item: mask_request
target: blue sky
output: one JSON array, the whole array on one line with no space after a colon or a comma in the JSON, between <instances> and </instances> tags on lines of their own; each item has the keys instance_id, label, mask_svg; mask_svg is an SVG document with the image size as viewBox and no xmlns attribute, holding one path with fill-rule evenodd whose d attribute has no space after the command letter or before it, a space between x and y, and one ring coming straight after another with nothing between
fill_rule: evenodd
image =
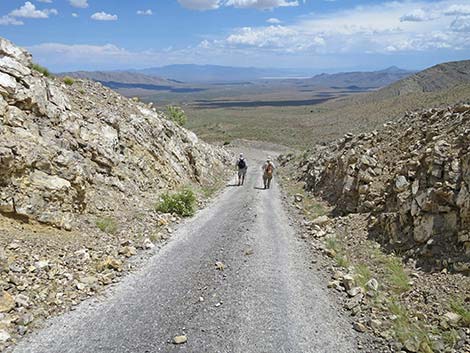
<instances>
[{"instance_id":1,"label":"blue sky","mask_svg":"<svg viewBox=\"0 0 470 353\"><path fill-rule=\"evenodd\" d=\"M393 65L413 69L419 69L444 61L470 59L470 0L422 0L390 1L352 0L90 0L1 0L0 5L0 35L30 50L36 60L54 71L141 68L178 63L214 64L240 66L311 68L320 71L337 71L355 69L378 69Z\"/></svg>"}]
</instances>

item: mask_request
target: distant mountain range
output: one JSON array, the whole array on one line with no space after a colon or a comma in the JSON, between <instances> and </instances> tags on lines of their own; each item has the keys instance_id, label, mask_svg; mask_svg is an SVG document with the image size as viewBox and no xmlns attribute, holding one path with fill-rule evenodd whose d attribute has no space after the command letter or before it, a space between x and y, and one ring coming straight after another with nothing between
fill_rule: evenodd
<instances>
[{"instance_id":1,"label":"distant mountain range","mask_svg":"<svg viewBox=\"0 0 470 353\"><path fill-rule=\"evenodd\" d=\"M148 94L148 92L161 91L165 91L175 93L179 93L196 92L202 90L200 88L189 86L180 81L147 75L132 71L79 71L75 72L67 72L59 74L62 76L68 76L80 79L87 79L99 82L106 86L115 90L126 96L135 96L141 94Z\"/></svg>"},{"instance_id":2,"label":"distant mountain range","mask_svg":"<svg viewBox=\"0 0 470 353\"><path fill-rule=\"evenodd\" d=\"M381 71L361 72L348 72L302 77L306 73L295 69L270 69L235 67L208 65L172 65L164 67L140 70L118 71L84 71L61 73L76 78L89 79L100 82L111 88L119 90L122 94L131 95L148 94L152 91L166 91L174 93L182 93L202 91L210 86L232 84L244 84L256 82L261 82L265 86L272 86L280 83L294 85L298 87L311 86L356 89L374 89L386 86L412 74L413 72L393 67Z\"/></svg>"},{"instance_id":3,"label":"distant mountain range","mask_svg":"<svg viewBox=\"0 0 470 353\"><path fill-rule=\"evenodd\" d=\"M313 70L301 69L255 68L257 67L237 67L213 65L178 64L145 69L135 71L146 75L163 77L185 82L209 83L220 82L218 83L234 82L258 80L268 78L284 78L309 77L313 75Z\"/></svg>"}]
</instances>

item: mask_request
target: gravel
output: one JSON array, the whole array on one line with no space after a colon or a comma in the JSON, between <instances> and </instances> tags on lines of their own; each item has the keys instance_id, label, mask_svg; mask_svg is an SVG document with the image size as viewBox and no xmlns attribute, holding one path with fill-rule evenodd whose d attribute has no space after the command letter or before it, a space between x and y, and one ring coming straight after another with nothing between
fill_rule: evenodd
<instances>
[{"instance_id":1,"label":"gravel","mask_svg":"<svg viewBox=\"0 0 470 353\"><path fill-rule=\"evenodd\" d=\"M290 224L281 200L281 193L276 183L271 190L261 190L261 163L266 153L246 153L249 163L249 169L245 186L239 187L228 185L225 191L215 199L214 203L180 226L166 246L160 249L154 248L155 254L139 271L129 275L102 297L82 303L76 310L51 320L46 328L29 336L18 345L14 352L54 353L115 352L171 352L183 350L187 352L356 352L356 335L351 326L341 315L320 274L311 270L312 254ZM188 340L183 344L173 344L176 336L183 336Z\"/></svg>"}]
</instances>

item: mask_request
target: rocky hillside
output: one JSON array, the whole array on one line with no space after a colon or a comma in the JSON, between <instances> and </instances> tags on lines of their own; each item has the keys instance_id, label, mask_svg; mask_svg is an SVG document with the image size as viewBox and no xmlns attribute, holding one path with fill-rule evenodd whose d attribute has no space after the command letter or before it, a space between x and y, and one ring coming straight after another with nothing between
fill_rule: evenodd
<instances>
[{"instance_id":1,"label":"rocky hillside","mask_svg":"<svg viewBox=\"0 0 470 353\"><path fill-rule=\"evenodd\" d=\"M333 74L324 74L317 75L304 81L326 87L349 87L372 88L378 88L387 86L397 81L405 78L413 74L413 71L409 71L397 68L398 67L391 67L383 70L367 72L344 72Z\"/></svg>"},{"instance_id":2,"label":"rocky hillside","mask_svg":"<svg viewBox=\"0 0 470 353\"><path fill-rule=\"evenodd\" d=\"M60 76L67 76L79 79L91 80L103 83L111 83L132 84L146 86L176 86L179 82L172 80L168 80L160 77L141 74L136 72L124 71L77 71L75 72L69 72L61 73Z\"/></svg>"},{"instance_id":3,"label":"rocky hillside","mask_svg":"<svg viewBox=\"0 0 470 353\"><path fill-rule=\"evenodd\" d=\"M470 125L470 105L461 104L452 107L408 113L399 119L385 124L381 129L356 136L349 134L329 144L316 147L305 153L298 166L301 170L300 179L305 182L306 189L328 201L338 214L360 213L369 214L369 235L388 247L408 257L417 259L420 265L431 270L444 268L465 273L470 272Z\"/></svg>"},{"instance_id":4,"label":"rocky hillside","mask_svg":"<svg viewBox=\"0 0 470 353\"><path fill-rule=\"evenodd\" d=\"M128 100L98 83L79 81L67 85L60 79L51 79L34 70L30 54L0 37L0 186L0 213L4 216L28 222L33 221L68 229L74 227L77 215L110 211L125 207L154 203L159 192L192 182L204 184L214 181L222 172L225 153L198 140L196 135L172 123L161 114L142 104Z\"/></svg>"},{"instance_id":5,"label":"rocky hillside","mask_svg":"<svg viewBox=\"0 0 470 353\"><path fill-rule=\"evenodd\" d=\"M470 60L465 60L463 61L449 62L437 65L417 73L394 84L387 88L388 94L393 95L403 95L408 93L425 92L434 92L454 87L460 84L466 84L470 83Z\"/></svg>"},{"instance_id":6,"label":"rocky hillside","mask_svg":"<svg viewBox=\"0 0 470 353\"><path fill-rule=\"evenodd\" d=\"M414 74L368 95L363 97L358 97L358 101L364 103L392 99L404 96L427 94L438 92L444 92L452 89L458 86L470 84L470 60L449 62L436 65Z\"/></svg>"}]
</instances>

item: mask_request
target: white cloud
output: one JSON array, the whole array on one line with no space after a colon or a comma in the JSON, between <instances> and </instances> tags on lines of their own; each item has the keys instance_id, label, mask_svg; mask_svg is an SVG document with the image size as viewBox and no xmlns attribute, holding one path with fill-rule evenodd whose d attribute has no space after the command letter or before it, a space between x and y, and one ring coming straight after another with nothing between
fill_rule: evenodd
<instances>
[{"instance_id":1,"label":"white cloud","mask_svg":"<svg viewBox=\"0 0 470 353\"><path fill-rule=\"evenodd\" d=\"M283 22L276 18L270 18L266 20L267 23L274 24L279 24Z\"/></svg>"},{"instance_id":2,"label":"white cloud","mask_svg":"<svg viewBox=\"0 0 470 353\"><path fill-rule=\"evenodd\" d=\"M470 15L470 5L465 5L456 4L449 6L444 12L444 14L448 16L465 15Z\"/></svg>"},{"instance_id":3,"label":"white cloud","mask_svg":"<svg viewBox=\"0 0 470 353\"><path fill-rule=\"evenodd\" d=\"M0 25L22 25L25 24L21 21L13 17L6 15L1 17L0 18Z\"/></svg>"},{"instance_id":4,"label":"white cloud","mask_svg":"<svg viewBox=\"0 0 470 353\"><path fill-rule=\"evenodd\" d=\"M253 8L263 10L271 9L279 7L299 6L299 2L296 0L229 0L226 2L226 6L232 6L238 8Z\"/></svg>"},{"instance_id":5,"label":"white cloud","mask_svg":"<svg viewBox=\"0 0 470 353\"><path fill-rule=\"evenodd\" d=\"M71 16L75 18L78 18L80 16L76 13L72 13Z\"/></svg>"},{"instance_id":6,"label":"white cloud","mask_svg":"<svg viewBox=\"0 0 470 353\"><path fill-rule=\"evenodd\" d=\"M299 0L177 0L181 5L189 9L200 10L212 10L217 9L222 6L225 6L239 8L252 8L260 10L266 10L281 7L299 6Z\"/></svg>"},{"instance_id":7,"label":"white cloud","mask_svg":"<svg viewBox=\"0 0 470 353\"><path fill-rule=\"evenodd\" d=\"M139 10L136 12L138 16L139 15L149 16L153 15L153 13L151 9L146 9L148 10Z\"/></svg>"},{"instance_id":8,"label":"white cloud","mask_svg":"<svg viewBox=\"0 0 470 353\"><path fill-rule=\"evenodd\" d=\"M444 0L434 3L428 3L420 0L401 2L394 1L366 7L360 6L328 13L303 15L291 25L272 25L234 29L226 36L204 44L207 47L232 48L243 48L248 51L251 46L253 52L257 50L271 51L277 53L297 53L322 55L354 53L359 54L384 53L406 51L410 52L429 51L439 49L460 50L464 48L470 49L470 16L466 17L453 18L449 15L445 15L449 10L463 12L466 8L459 5L465 0Z\"/></svg>"},{"instance_id":9,"label":"white cloud","mask_svg":"<svg viewBox=\"0 0 470 353\"><path fill-rule=\"evenodd\" d=\"M422 9L416 9L400 17L400 21L403 22L419 22L428 21L436 18L436 16L431 13L427 12L426 12Z\"/></svg>"},{"instance_id":10,"label":"white cloud","mask_svg":"<svg viewBox=\"0 0 470 353\"><path fill-rule=\"evenodd\" d=\"M211 10L219 8L221 3L221 0L178 0L179 3L184 7L189 9L198 10Z\"/></svg>"},{"instance_id":11,"label":"white cloud","mask_svg":"<svg viewBox=\"0 0 470 353\"><path fill-rule=\"evenodd\" d=\"M280 26L270 26L266 27L260 28L245 27L238 30L233 34L229 35L226 39L227 44L258 46L256 47L279 47L284 45L286 41L290 41L298 35L297 31L288 27Z\"/></svg>"},{"instance_id":12,"label":"white cloud","mask_svg":"<svg viewBox=\"0 0 470 353\"><path fill-rule=\"evenodd\" d=\"M93 13L95 14L91 15L91 19L99 21L114 21L118 20L118 16L116 15L109 14L102 11L101 12Z\"/></svg>"},{"instance_id":13,"label":"white cloud","mask_svg":"<svg viewBox=\"0 0 470 353\"><path fill-rule=\"evenodd\" d=\"M69 0L70 5L77 8L87 8L89 6L88 1L89 0Z\"/></svg>"},{"instance_id":14,"label":"white cloud","mask_svg":"<svg viewBox=\"0 0 470 353\"><path fill-rule=\"evenodd\" d=\"M18 9L16 9L10 12L9 16L11 17L30 18L48 18L50 14L51 15L57 15L58 11L55 9L48 9L40 10L36 9L35 5L28 1L22 6Z\"/></svg>"},{"instance_id":15,"label":"white cloud","mask_svg":"<svg viewBox=\"0 0 470 353\"><path fill-rule=\"evenodd\" d=\"M470 33L470 16L463 16L456 18L451 24L451 29L456 32L465 32Z\"/></svg>"},{"instance_id":16,"label":"white cloud","mask_svg":"<svg viewBox=\"0 0 470 353\"><path fill-rule=\"evenodd\" d=\"M38 2L45 3L51 3L54 1L50 0L37 0Z\"/></svg>"}]
</instances>

